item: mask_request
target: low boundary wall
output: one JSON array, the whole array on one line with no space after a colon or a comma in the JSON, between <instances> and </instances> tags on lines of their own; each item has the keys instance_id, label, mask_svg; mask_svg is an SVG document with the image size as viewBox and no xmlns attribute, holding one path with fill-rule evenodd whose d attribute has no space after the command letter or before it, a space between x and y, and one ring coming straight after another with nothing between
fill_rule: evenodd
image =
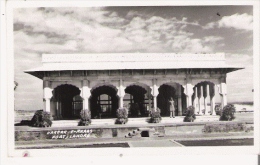
<instances>
[{"instance_id":1,"label":"low boundary wall","mask_svg":"<svg viewBox=\"0 0 260 165\"><path fill-rule=\"evenodd\" d=\"M230 121L226 122L222 121L216 122L204 122L188 123L166 124L156 123L158 124L136 125L127 125L95 126L88 126L66 127L61 128L57 127L40 128L30 127L16 127L15 132L15 141L30 141L59 139L63 140L70 139L78 139L99 138L119 138L126 137L124 138L145 137L157 137L172 136L180 134L190 136L197 134L203 134L227 132L248 132L254 130L254 126L253 122L238 122Z\"/></svg>"}]
</instances>

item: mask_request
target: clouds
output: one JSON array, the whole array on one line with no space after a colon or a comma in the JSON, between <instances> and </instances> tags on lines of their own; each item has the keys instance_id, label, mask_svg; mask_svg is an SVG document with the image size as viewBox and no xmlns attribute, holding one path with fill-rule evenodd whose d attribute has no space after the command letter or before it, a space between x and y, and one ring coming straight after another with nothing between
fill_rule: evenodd
<instances>
[{"instance_id":1,"label":"clouds","mask_svg":"<svg viewBox=\"0 0 260 165\"><path fill-rule=\"evenodd\" d=\"M207 24L204 28L207 29L211 29L215 27L220 28L228 28L242 30L250 31L253 30L253 16L246 13L243 14L239 14L237 13L230 16L225 16L221 18L222 19L216 22L211 22Z\"/></svg>"},{"instance_id":2,"label":"clouds","mask_svg":"<svg viewBox=\"0 0 260 165\"><path fill-rule=\"evenodd\" d=\"M203 52L210 52L214 51L214 46L210 43L212 40L205 41L200 38L194 38L193 33L188 31L187 29L193 26L200 26L197 21L191 21L185 17L178 19L176 17L166 18L158 16L149 16L139 13L130 10L125 18L120 16L114 11L107 11L103 8L33 8L29 9L17 9L14 13L15 17L14 20L15 26L17 31L22 31L27 38L31 37L32 41L35 45L32 49L34 51L42 51L41 48L48 52L62 53L65 50L71 52L114 52L137 51L141 50L145 52L151 52L150 47L156 47L156 50L163 53L165 50L179 52L184 50L186 52L194 52L198 53ZM37 42L41 39L42 43ZM217 45L217 41L213 43ZM19 32L16 37L19 37ZM182 46L177 46L179 44Z\"/></svg>"}]
</instances>

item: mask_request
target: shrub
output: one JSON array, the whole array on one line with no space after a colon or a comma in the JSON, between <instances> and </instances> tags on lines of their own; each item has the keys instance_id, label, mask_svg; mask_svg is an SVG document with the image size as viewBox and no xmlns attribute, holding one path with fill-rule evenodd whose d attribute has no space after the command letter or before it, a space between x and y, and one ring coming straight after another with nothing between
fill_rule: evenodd
<instances>
[{"instance_id":1,"label":"shrub","mask_svg":"<svg viewBox=\"0 0 260 165\"><path fill-rule=\"evenodd\" d=\"M150 112L150 119L147 121L150 123L157 123L161 122L161 114L160 116L161 111L158 107L156 111L155 112L154 107Z\"/></svg>"},{"instance_id":2,"label":"shrub","mask_svg":"<svg viewBox=\"0 0 260 165\"><path fill-rule=\"evenodd\" d=\"M216 115L221 115L221 109L220 105L216 105L215 107L215 111Z\"/></svg>"},{"instance_id":3,"label":"shrub","mask_svg":"<svg viewBox=\"0 0 260 165\"><path fill-rule=\"evenodd\" d=\"M230 104L229 104L225 106L224 107L222 111L221 110L221 115L219 120L222 121L231 121L235 119L235 118L234 114L236 110L234 105Z\"/></svg>"},{"instance_id":4,"label":"shrub","mask_svg":"<svg viewBox=\"0 0 260 165\"><path fill-rule=\"evenodd\" d=\"M190 106L188 107L187 108L187 109L185 113L185 117L183 121L186 122L194 122L194 121L196 118L195 114L195 110L194 106Z\"/></svg>"},{"instance_id":5,"label":"shrub","mask_svg":"<svg viewBox=\"0 0 260 165\"><path fill-rule=\"evenodd\" d=\"M52 124L51 117L49 113L42 110L37 110L34 115L32 119L31 120L31 126L36 127L51 127Z\"/></svg>"},{"instance_id":6,"label":"shrub","mask_svg":"<svg viewBox=\"0 0 260 165\"><path fill-rule=\"evenodd\" d=\"M116 112L117 114L117 118L115 122L115 124L126 124L128 121L128 109L126 108L119 108L119 110L118 108Z\"/></svg>"},{"instance_id":7,"label":"shrub","mask_svg":"<svg viewBox=\"0 0 260 165\"><path fill-rule=\"evenodd\" d=\"M87 109L83 110L81 110L80 115L80 120L78 124L78 126L87 126L91 124L91 112Z\"/></svg>"}]
</instances>

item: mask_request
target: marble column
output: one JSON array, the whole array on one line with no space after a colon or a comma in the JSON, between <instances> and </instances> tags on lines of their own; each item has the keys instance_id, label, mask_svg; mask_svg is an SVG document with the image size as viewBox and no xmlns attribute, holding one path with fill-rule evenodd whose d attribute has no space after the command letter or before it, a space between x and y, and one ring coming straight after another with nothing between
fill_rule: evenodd
<instances>
[{"instance_id":1,"label":"marble column","mask_svg":"<svg viewBox=\"0 0 260 165\"><path fill-rule=\"evenodd\" d=\"M178 116L182 116L182 96L181 85L179 85L178 88L178 96L177 94L178 102Z\"/></svg>"},{"instance_id":2,"label":"marble column","mask_svg":"<svg viewBox=\"0 0 260 165\"><path fill-rule=\"evenodd\" d=\"M192 101L193 89L193 85L188 81L187 81L185 86L184 84L184 92L186 96L187 103L187 107L192 105Z\"/></svg>"},{"instance_id":3,"label":"marble column","mask_svg":"<svg viewBox=\"0 0 260 165\"><path fill-rule=\"evenodd\" d=\"M44 111L50 113L50 116L52 116L51 111L50 98L51 100L52 95L51 82L49 81L44 80L43 83L43 95L44 107Z\"/></svg>"},{"instance_id":4,"label":"marble column","mask_svg":"<svg viewBox=\"0 0 260 165\"><path fill-rule=\"evenodd\" d=\"M197 104L198 100L197 95L197 87L195 87L194 90L194 96L193 105L195 109L195 113L198 112Z\"/></svg>"},{"instance_id":5,"label":"marble column","mask_svg":"<svg viewBox=\"0 0 260 165\"><path fill-rule=\"evenodd\" d=\"M205 107L203 103L204 101L203 90L203 86L202 84L200 89L201 91L201 96L200 103L201 109L200 113L202 114L202 110L204 109L205 111Z\"/></svg>"},{"instance_id":6,"label":"marble column","mask_svg":"<svg viewBox=\"0 0 260 165\"><path fill-rule=\"evenodd\" d=\"M219 80L219 84L217 85L219 94L220 94L221 98L221 108L223 109L226 104L227 106L227 90L226 81L226 77L221 77Z\"/></svg>"},{"instance_id":7,"label":"marble column","mask_svg":"<svg viewBox=\"0 0 260 165\"><path fill-rule=\"evenodd\" d=\"M82 80L82 89L81 96L83 100L83 109L85 110L89 109L87 110L91 110L89 108L89 98L91 95L91 88L89 88L89 81L87 80Z\"/></svg>"},{"instance_id":8,"label":"marble column","mask_svg":"<svg viewBox=\"0 0 260 165\"><path fill-rule=\"evenodd\" d=\"M216 115L215 108L215 85L213 85L211 91L212 89L211 100L210 98L211 106L211 115Z\"/></svg>"},{"instance_id":9,"label":"marble column","mask_svg":"<svg viewBox=\"0 0 260 165\"><path fill-rule=\"evenodd\" d=\"M205 84L205 86L204 91L205 89L204 94L205 92L204 100L205 114L206 116L209 112L208 113L209 110L207 105L207 101L209 96L209 84Z\"/></svg>"},{"instance_id":10,"label":"marble column","mask_svg":"<svg viewBox=\"0 0 260 165\"><path fill-rule=\"evenodd\" d=\"M155 79L153 79L153 86L149 87L151 88L151 93L153 97L154 107L155 112L157 109L157 97L159 93L159 89L158 91L159 87L157 85L157 80Z\"/></svg>"},{"instance_id":11,"label":"marble column","mask_svg":"<svg viewBox=\"0 0 260 165\"><path fill-rule=\"evenodd\" d=\"M119 97L119 108L123 108L124 106L123 100L125 93L125 87L123 85L123 81L121 78L119 81L119 87L117 87L118 91L117 94Z\"/></svg>"},{"instance_id":12,"label":"marble column","mask_svg":"<svg viewBox=\"0 0 260 165\"><path fill-rule=\"evenodd\" d=\"M198 105L198 113L196 114L200 114L202 109L201 104L201 89L200 91L201 86L198 86L196 87L197 89L198 103L197 101Z\"/></svg>"},{"instance_id":13,"label":"marble column","mask_svg":"<svg viewBox=\"0 0 260 165\"><path fill-rule=\"evenodd\" d=\"M181 95L178 95L178 116L182 116L182 99Z\"/></svg>"},{"instance_id":14,"label":"marble column","mask_svg":"<svg viewBox=\"0 0 260 165\"><path fill-rule=\"evenodd\" d=\"M220 84L220 88L221 102L221 108L223 109L226 104L227 106L227 94L226 83L222 83Z\"/></svg>"}]
</instances>

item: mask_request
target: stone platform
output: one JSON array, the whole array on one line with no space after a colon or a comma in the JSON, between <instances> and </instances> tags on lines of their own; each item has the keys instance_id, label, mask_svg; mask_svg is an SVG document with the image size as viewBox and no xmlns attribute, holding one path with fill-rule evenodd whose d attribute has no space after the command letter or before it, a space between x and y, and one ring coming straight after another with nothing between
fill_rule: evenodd
<instances>
[{"instance_id":1,"label":"stone platform","mask_svg":"<svg viewBox=\"0 0 260 165\"><path fill-rule=\"evenodd\" d=\"M253 122L250 120L245 121L239 120L230 122L218 121L220 116L197 116L196 122L188 123L183 123L183 117L174 117L176 118L163 117L161 123L155 123L151 124L146 122L146 118L130 118L127 124L121 125L114 125L115 119L93 119L91 125L87 126L77 126L78 120L64 120L54 121L52 127L44 128L38 128L26 126L15 126L15 141L29 141L52 140L82 139L92 139L115 138L113 139L124 138L149 137L154 138L179 135L191 136L198 135L202 135L210 133L223 132L245 132L253 130Z\"/></svg>"}]
</instances>

